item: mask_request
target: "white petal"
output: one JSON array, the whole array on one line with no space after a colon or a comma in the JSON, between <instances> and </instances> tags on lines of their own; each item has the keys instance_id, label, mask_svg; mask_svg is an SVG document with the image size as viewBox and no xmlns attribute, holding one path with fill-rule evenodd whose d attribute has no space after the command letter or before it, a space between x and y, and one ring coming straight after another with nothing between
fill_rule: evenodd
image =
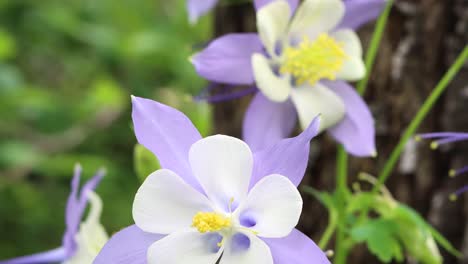
<instances>
[{"instance_id":1,"label":"white petal","mask_svg":"<svg viewBox=\"0 0 468 264\"><path fill-rule=\"evenodd\" d=\"M263 177L250 191L246 200L235 213L242 223L245 216L250 223L254 223L253 226L246 226L259 233L257 234L262 237L278 238L287 236L294 228L297 224L302 210L302 199L295 185L287 178L281 175L275 174Z\"/></svg>"},{"instance_id":2,"label":"white petal","mask_svg":"<svg viewBox=\"0 0 468 264\"><path fill-rule=\"evenodd\" d=\"M325 33L335 28L342 19L345 11L345 7L342 0L305 0L300 6L297 11L291 25L290 32L294 37L301 33L308 33L309 36L313 36L321 33Z\"/></svg>"},{"instance_id":3,"label":"white petal","mask_svg":"<svg viewBox=\"0 0 468 264\"><path fill-rule=\"evenodd\" d=\"M363 54L363 51L361 42L358 36L353 30L349 29L342 29L331 34L331 38L332 36L343 48L347 56L351 57L362 58Z\"/></svg>"},{"instance_id":4,"label":"white petal","mask_svg":"<svg viewBox=\"0 0 468 264\"><path fill-rule=\"evenodd\" d=\"M220 264L273 264L273 260L272 255L270 249L267 244L260 239L254 235L250 233L238 233L248 238L249 243L248 248L243 248L239 249L232 240L226 242L224 253L221 259Z\"/></svg>"},{"instance_id":5,"label":"white petal","mask_svg":"<svg viewBox=\"0 0 468 264\"><path fill-rule=\"evenodd\" d=\"M78 233L75 238L77 245L77 250L73 257L64 262L66 264L74 264L91 263L108 240L108 235L100 222L100 218L102 210L102 201L98 195L91 191L87 193L90 204L90 210L87 218L81 225Z\"/></svg>"},{"instance_id":6,"label":"white petal","mask_svg":"<svg viewBox=\"0 0 468 264\"><path fill-rule=\"evenodd\" d=\"M303 129L307 128L310 123L316 116L321 115L322 117L320 125L320 132L336 124L344 118L345 112L345 106L340 97L339 97L329 89L318 82L317 84L313 86L305 85L292 90L292 100L296 107L298 114L301 126Z\"/></svg>"},{"instance_id":7,"label":"white petal","mask_svg":"<svg viewBox=\"0 0 468 264\"><path fill-rule=\"evenodd\" d=\"M363 78L364 78L365 74L366 74L366 70L364 62L362 58L354 57L349 57L344 63L340 71L336 74L336 78L341 80L352 81L357 81Z\"/></svg>"},{"instance_id":8,"label":"white petal","mask_svg":"<svg viewBox=\"0 0 468 264\"><path fill-rule=\"evenodd\" d=\"M214 211L213 210L208 199L183 181L178 175L171 171L166 169L162 169L155 172L148 176L136 194L133 206L133 217L137 226L144 231L152 233L167 234L181 229L191 227L193 216L198 212Z\"/></svg>"},{"instance_id":9,"label":"white petal","mask_svg":"<svg viewBox=\"0 0 468 264\"><path fill-rule=\"evenodd\" d=\"M270 55L275 55L275 49L277 42L281 40L285 36L290 17L290 6L286 1L282 0L277 0L261 8L257 13L257 28L261 39L263 43Z\"/></svg>"},{"instance_id":10,"label":"white petal","mask_svg":"<svg viewBox=\"0 0 468 264\"><path fill-rule=\"evenodd\" d=\"M215 241L209 237L215 234L204 234L194 231L190 231L181 231L173 233L154 243L148 248L148 264L215 264L222 252L223 247L219 248L216 244L221 241Z\"/></svg>"},{"instance_id":11,"label":"white petal","mask_svg":"<svg viewBox=\"0 0 468 264\"><path fill-rule=\"evenodd\" d=\"M287 100L289 96L291 89L289 78L281 77L277 76L273 71L269 63L268 59L264 56L260 54L254 54L252 57L252 64L253 68L254 76L257 86L264 95L271 100L277 102L283 102Z\"/></svg>"},{"instance_id":12,"label":"white petal","mask_svg":"<svg viewBox=\"0 0 468 264\"><path fill-rule=\"evenodd\" d=\"M244 198L247 194L252 172L253 164L253 155L248 145L242 141L236 138L222 135L217 135L205 138L193 144L189 152L189 160L194 174L198 179L205 191L208 197L218 206L218 210L229 212L231 204L238 205Z\"/></svg>"},{"instance_id":13,"label":"white petal","mask_svg":"<svg viewBox=\"0 0 468 264\"><path fill-rule=\"evenodd\" d=\"M337 79L347 80L348 81L356 81L362 79L365 75L366 71L364 62L362 57L363 55L362 46L359 38L355 32L349 29L344 29L333 33L332 36L337 41L343 46L345 52L348 57L345 61L343 66L337 74Z\"/></svg>"}]
</instances>

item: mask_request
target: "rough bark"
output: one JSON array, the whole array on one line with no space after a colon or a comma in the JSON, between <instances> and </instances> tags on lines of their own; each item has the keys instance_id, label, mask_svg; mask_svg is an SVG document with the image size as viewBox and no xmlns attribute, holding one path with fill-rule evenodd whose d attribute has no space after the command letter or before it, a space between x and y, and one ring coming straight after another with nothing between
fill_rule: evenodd
<instances>
[{"instance_id":1,"label":"rough bark","mask_svg":"<svg viewBox=\"0 0 468 264\"><path fill-rule=\"evenodd\" d=\"M380 155L375 159L350 159L350 185L359 171L364 171L374 174L378 173L399 139L401 134L431 91L468 41L468 0L398 0L392 12L365 98L371 108L376 121L378 151ZM450 168L457 168L468 164L468 143L454 145L435 151L430 150L428 142L416 143L412 142L407 148L402 161L391 176L387 185L397 199L414 208L468 256L468 199L466 195L455 202L449 202L448 195L463 184L468 184L467 176L462 176L458 179L450 179L447 173ZM424 122L418 132L447 131L468 131L468 69L465 67ZM322 135L312 143L309 168L303 183L321 190L334 190L336 144L326 135ZM254 31L253 9L249 4L240 6L219 8L216 13L216 34L221 35L230 32ZM242 116L250 98L215 105L215 118L216 132L240 136ZM315 239L319 238L327 222L327 213L317 201L304 195L304 210L300 228ZM363 248L359 247L349 258L348 263L380 263L370 255ZM365 45L369 41L374 25L370 24L359 31ZM468 264L468 259L457 260L444 251L445 263Z\"/></svg>"}]
</instances>

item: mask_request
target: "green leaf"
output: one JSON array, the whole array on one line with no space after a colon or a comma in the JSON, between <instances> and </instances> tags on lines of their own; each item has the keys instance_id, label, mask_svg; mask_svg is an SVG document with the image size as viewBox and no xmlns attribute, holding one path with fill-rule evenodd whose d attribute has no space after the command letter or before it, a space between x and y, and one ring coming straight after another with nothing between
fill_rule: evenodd
<instances>
[{"instance_id":1,"label":"green leaf","mask_svg":"<svg viewBox=\"0 0 468 264\"><path fill-rule=\"evenodd\" d=\"M399 204L399 206L395 209L394 216L400 230L399 235L408 253L422 263L431 264L438 264L443 262L442 257L436 244L436 241L433 234L437 232L414 210L404 204ZM448 248L450 252L457 256L461 255L443 236L437 233L438 240L442 242L444 248Z\"/></svg>"},{"instance_id":2,"label":"green leaf","mask_svg":"<svg viewBox=\"0 0 468 264\"><path fill-rule=\"evenodd\" d=\"M8 59L14 57L16 53L16 46L14 38L7 32L0 28L0 61Z\"/></svg>"},{"instance_id":3,"label":"green leaf","mask_svg":"<svg viewBox=\"0 0 468 264\"><path fill-rule=\"evenodd\" d=\"M380 195L375 194L366 192L361 192L363 193L358 193L353 195L349 198L347 207L348 215L353 213L372 209L379 213L379 215L385 215L392 211L392 208L396 206L395 202Z\"/></svg>"},{"instance_id":4,"label":"green leaf","mask_svg":"<svg viewBox=\"0 0 468 264\"><path fill-rule=\"evenodd\" d=\"M400 263L403 259L403 255L400 243L394 233L397 232L397 227L393 221L385 219L378 219L376 220L371 220L364 223L351 229L351 237L358 242L366 242L369 250L383 262L388 263L393 259L397 260Z\"/></svg>"},{"instance_id":5,"label":"green leaf","mask_svg":"<svg viewBox=\"0 0 468 264\"><path fill-rule=\"evenodd\" d=\"M430 225L427 223L426 222L426 226L431 233L434 238L439 245L450 253L458 258L460 258L464 255L456 249L447 239L434 228Z\"/></svg>"},{"instance_id":6,"label":"green leaf","mask_svg":"<svg viewBox=\"0 0 468 264\"><path fill-rule=\"evenodd\" d=\"M32 165L39 161L43 158L36 148L35 150L34 146L22 142L16 141L11 141L9 142L5 142L0 144L0 167L20 167L25 166L27 167Z\"/></svg>"},{"instance_id":7,"label":"green leaf","mask_svg":"<svg viewBox=\"0 0 468 264\"><path fill-rule=\"evenodd\" d=\"M119 85L119 84L112 79L108 78L97 79L94 83L93 88L91 92L89 100L93 100L96 105L99 105L100 108L110 108L115 110L119 110L123 108L127 103L129 101L129 97Z\"/></svg>"},{"instance_id":8,"label":"green leaf","mask_svg":"<svg viewBox=\"0 0 468 264\"><path fill-rule=\"evenodd\" d=\"M140 181L142 182L153 172L161 168L158 160L154 154L143 146L137 143L134 148L134 161L135 171Z\"/></svg>"},{"instance_id":9,"label":"green leaf","mask_svg":"<svg viewBox=\"0 0 468 264\"><path fill-rule=\"evenodd\" d=\"M330 213L333 212L337 212L337 208L336 201L334 196L326 192L321 192L309 186L302 186L302 188L301 188L304 192L313 196L318 200L327 208Z\"/></svg>"}]
</instances>

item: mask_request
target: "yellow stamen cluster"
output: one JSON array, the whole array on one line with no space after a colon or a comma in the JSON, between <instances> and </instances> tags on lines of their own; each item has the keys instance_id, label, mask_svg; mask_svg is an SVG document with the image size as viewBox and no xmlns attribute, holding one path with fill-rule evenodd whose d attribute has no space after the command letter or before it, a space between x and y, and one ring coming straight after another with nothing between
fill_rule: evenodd
<instances>
[{"instance_id":1,"label":"yellow stamen cluster","mask_svg":"<svg viewBox=\"0 0 468 264\"><path fill-rule=\"evenodd\" d=\"M193 218L192 227L195 227L200 233L215 232L219 231L225 228L227 228L231 226L231 219L228 218L221 214L212 212L198 212Z\"/></svg>"},{"instance_id":2,"label":"yellow stamen cluster","mask_svg":"<svg viewBox=\"0 0 468 264\"><path fill-rule=\"evenodd\" d=\"M327 34L323 33L318 36L313 42L308 37L304 37L303 41L296 47L289 47L284 50L285 61L280 68L280 73L285 74L290 74L296 78L297 84L302 84L307 81L312 85L322 79L335 80L337 72L342 68L344 62L347 57L341 44Z\"/></svg>"}]
</instances>

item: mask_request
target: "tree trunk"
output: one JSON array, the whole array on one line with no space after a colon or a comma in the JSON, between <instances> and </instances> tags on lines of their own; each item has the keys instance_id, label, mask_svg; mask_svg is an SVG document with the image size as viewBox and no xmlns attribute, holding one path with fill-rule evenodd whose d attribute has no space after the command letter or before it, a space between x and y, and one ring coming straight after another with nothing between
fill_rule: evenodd
<instances>
[{"instance_id":1,"label":"tree trunk","mask_svg":"<svg viewBox=\"0 0 468 264\"><path fill-rule=\"evenodd\" d=\"M390 16L389 23L380 49L365 98L370 106L376 121L378 158L350 158L350 184L354 181L358 172L363 171L377 175L407 126L431 91L468 41L468 0L398 0ZM462 197L455 202L450 202L448 198L449 194L464 184L468 184L467 176L456 179L448 178L449 169L468 165L468 143L449 146L436 151L429 150L429 142L410 143L407 147L400 163L386 184L397 199L416 209L452 242L468 256L468 196ZM449 131L468 131L468 69L465 67L449 87L448 91L435 106L420 128L418 132ZM310 164L307 174L302 184L310 185L317 189L332 191L335 185L335 167L336 145L327 135L321 135L311 144ZM250 4L219 8L216 12L216 35L221 35L231 32L255 31L254 11ZM215 132L240 136L242 120L249 98L242 99L215 105ZM299 228L317 241L324 230L327 222L327 211L314 199L303 194L305 205ZM380 263L360 246L349 256L348 263ZM369 41L374 26L372 23L359 31L365 47ZM468 259L457 260L442 250L445 258L444 263L468 264Z\"/></svg>"}]
</instances>

